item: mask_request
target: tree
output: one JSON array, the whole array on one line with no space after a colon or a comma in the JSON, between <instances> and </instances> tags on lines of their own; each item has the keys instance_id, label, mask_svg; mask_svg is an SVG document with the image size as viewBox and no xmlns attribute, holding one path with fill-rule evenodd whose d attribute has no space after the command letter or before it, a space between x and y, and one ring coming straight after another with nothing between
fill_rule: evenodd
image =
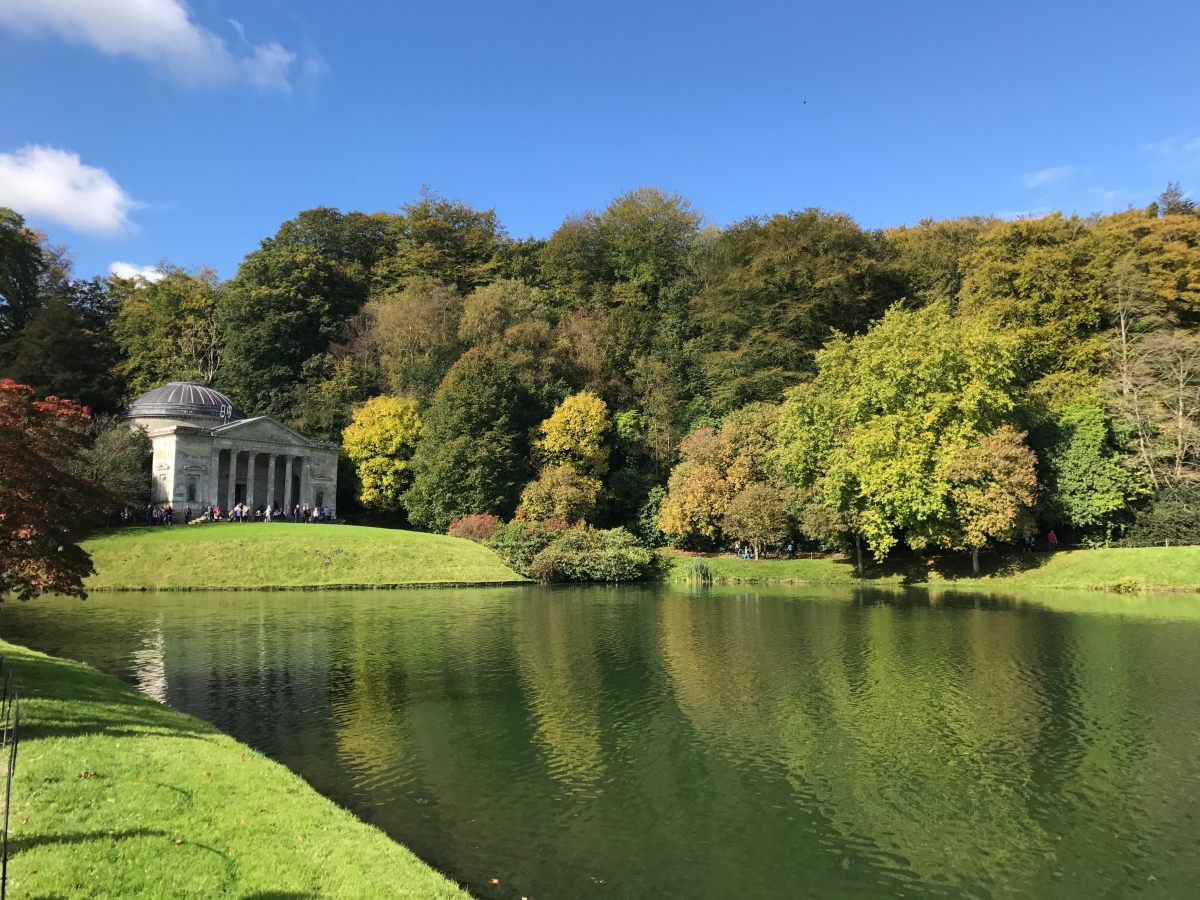
<instances>
[{"instance_id":1,"label":"tree","mask_svg":"<svg viewBox=\"0 0 1200 900\"><path fill-rule=\"evenodd\" d=\"M940 303L914 312L893 308L864 335L849 339L838 335L817 356L818 371L813 381L790 390L776 428L777 446L768 459L769 467L779 477L830 510L866 540L877 559L882 560L901 536L912 547L964 545L981 531L999 536L996 521L983 521L973 498L1019 492L1011 461L996 448L1009 446L1011 435L1002 430L1014 413L1012 343L982 322L955 320ZM1001 494L991 494L959 465L955 458L970 458ZM1026 461L1032 474L1033 454L1011 458Z\"/></svg>"},{"instance_id":2,"label":"tree","mask_svg":"<svg viewBox=\"0 0 1200 900\"><path fill-rule=\"evenodd\" d=\"M10 592L24 600L46 591L84 597L82 579L93 572L89 556L77 544L87 529L95 524L110 499L100 487L68 471L87 445L89 417L86 409L71 401L52 398L36 401L32 390L9 379L0 379L0 596Z\"/></svg>"},{"instance_id":3,"label":"tree","mask_svg":"<svg viewBox=\"0 0 1200 900\"><path fill-rule=\"evenodd\" d=\"M941 302L954 309L964 278L966 260L978 245L980 236L998 220L989 217L969 216L936 221L930 218L922 218L916 227L902 227L885 231L886 239L896 251L896 265L906 281L905 290L908 299L920 305Z\"/></svg>"},{"instance_id":4,"label":"tree","mask_svg":"<svg viewBox=\"0 0 1200 900\"><path fill-rule=\"evenodd\" d=\"M585 391L566 398L538 428L539 437L533 443L534 459L542 466L557 467L568 466L581 476L599 478L607 474L609 466L609 448L606 442L611 426L606 403L593 394Z\"/></svg>"},{"instance_id":5,"label":"tree","mask_svg":"<svg viewBox=\"0 0 1200 900\"><path fill-rule=\"evenodd\" d=\"M968 256L958 307L960 315L977 318L1010 333L1017 342L1015 358L1019 383L1027 385L1065 373L1101 374L1107 342L1101 331L1107 307L1104 243L1085 220L1056 213L1035 219L1021 219L997 223L980 235L976 249Z\"/></svg>"},{"instance_id":6,"label":"tree","mask_svg":"<svg viewBox=\"0 0 1200 900\"><path fill-rule=\"evenodd\" d=\"M385 240L378 259L372 270L372 294L376 296L399 293L406 287L410 279L421 277L456 286L461 295L469 294L475 287L495 280L502 272L501 255L510 242L494 210L478 211L457 200L449 200L427 189L417 201L403 205L400 214L383 217Z\"/></svg>"},{"instance_id":7,"label":"tree","mask_svg":"<svg viewBox=\"0 0 1200 900\"><path fill-rule=\"evenodd\" d=\"M542 522L549 520L558 520L572 525L593 520L601 490L601 483L598 478L582 474L571 465L551 465L542 470L537 480L529 483L522 491L519 505L516 511L516 518L523 521Z\"/></svg>"},{"instance_id":8,"label":"tree","mask_svg":"<svg viewBox=\"0 0 1200 900\"><path fill-rule=\"evenodd\" d=\"M150 493L152 443L144 427L132 427L120 418L112 415L101 415L93 418L90 424L92 440L68 466L68 470L86 481L102 486L110 499L112 512L123 508L140 509L148 502Z\"/></svg>"},{"instance_id":9,"label":"tree","mask_svg":"<svg viewBox=\"0 0 1200 900\"><path fill-rule=\"evenodd\" d=\"M5 341L23 328L39 306L39 284L44 268L39 236L25 226L23 218L11 209L0 207L0 342Z\"/></svg>"},{"instance_id":10,"label":"tree","mask_svg":"<svg viewBox=\"0 0 1200 900\"><path fill-rule=\"evenodd\" d=\"M414 481L403 501L415 526L442 533L454 519L473 513L488 513L509 519L516 507L522 486L528 479L528 430L538 411L510 365L478 350L470 350L456 362L437 391L424 418L425 427L413 459Z\"/></svg>"},{"instance_id":11,"label":"tree","mask_svg":"<svg viewBox=\"0 0 1200 900\"><path fill-rule=\"evenodd\" d=\"M234 278L226 284L217 308L217 321L225 336L225 354L216 383L237 398L249 413L274 415L289 421L296 416L294 385L301 379L305 362L327 351L350 318L367 302L372 270L386 243L386 217L318 208L300 213L296 218L284 223L274 237L263 240L259 248L246 256Z\"/></svg>"},{"instance_id":12,"label":"tree","mask_svg":"<svg viewBox=\"0 0 1200 900\"><path fill-rule=\"evenodd\" d=\"M705 285L691 302L691 316L701 329L700 345L708 393L717 411L728 411L756 400L775 401L813 367L813 355L834 329L851 334L860 331L902 295L902 281L894 265L891 248L881 233L864 231L847 215L813 209L738 222L721 232L699 263Z\"/></svg>"},{"instance_id":13,"label":"tree","mask_svg":"<svg viewBox=\"0 0 1200 900\"><path fill-rule=\"evenodd\" d=\"M731 500L722 519L722 529L727 537L741 540L750 543L757 560L760 546L777 542L787 537L790 528L788 503L778 488L765 482L755 482L748 485Z\"/></svg>"},{"instance_id":14,"label":"tree","mask_svg":"<svg viewBox=\"0 0 1200 900\"><path fill-rule=\"evenodd\" d=\"M412 481L411 460L423 430L417 404L414 400L385 396L373 398L354 411L352 421L343 433L343 451L353 463L360 488L358 500L364 507L387 512L400 510L402 497Z\"/></svg>"},{"instance_id":15,"label":"tree","mask_svg":"<svg viewBox=\"0 0 1200 900\"><path fill-rule=\"evenodd\" d=\"M1137 476L1124 463L1101 400L1070 404L1033 439L1043 463L1044 507L1051 520L1067 526L1083 538L1108 540L1126 517L1130 502L1140 494Z\"/></svg>"},{"instance_id":16,"label":"tree","mask_svg":"<svg viewBox=\"0 0 1200 900\"><path fill-rule=\"evenodd\" d=\"M943 460L939 473L949 485L952 528L932 538L943 546L971 550L974 573L979 573L979 551L992 539L1007 542L1013 541L1022 528L1032 525L1031 509L1036 499L1037 478L1035 470L1036 456L1024 443L1025 435L1006 425Z\"/></svg>"},{"instance_id":17,"label":"tree","mask_svg":"<svg viewBox=\"0 0 1200 900\"><path fill-rule=\"evenodd\" d=\"M383 296L371 302L365 312L370 318L369 330L383 379L392 393L401 396L413 396L424 402L428 401L462 350L458 335L463 303L457 288L424 276L413 276L399 294Z\"/></svg>"},{"instance_id":18,"label":"tree","mask_svg":"<svg viewBox=\"0 0 1200 900\"><path fill-rule=\"evenodd\" d=\"M214 271L208 270L191 273L163 262L159 269L163 277L153 282L141 280L125 285L113 282L118 290L124 289L128 297L120 304L112 332L124 357L117 369L126 379L129 398L171 381L194 381L211 384L217 376L224 352L224 332L218 320L218 305L224 295Z\"/></svg>"}]
</instances>

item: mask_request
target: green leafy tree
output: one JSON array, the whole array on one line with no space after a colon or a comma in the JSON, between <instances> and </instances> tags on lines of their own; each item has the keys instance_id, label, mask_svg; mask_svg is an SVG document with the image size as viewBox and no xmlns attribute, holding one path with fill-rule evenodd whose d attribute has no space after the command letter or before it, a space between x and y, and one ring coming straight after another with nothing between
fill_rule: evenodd
<instances>
[{"instance_id":1,"label":"green leafy tree","mask_svg":"<svg viewBox=\"0 0 1200 900\"><path fill-rule=\"evenodd\" d=\"M443 533L451 521L468 514L488 513L509 519L515 510L521 490L529 475L528 429L538 413L510 364L474 349L463 355L451 368L424 417L425 428L413 460L414 483L403 499L411 521L418 527Z\"/></svg>"},{"instance_id":2,"label":"green leafy tree","mask_svg":"<svg viewBox=\"0 0 1200 900\"><path fill-rule=\"evenodd\" d=\"M463 349L458 337L463 302L457 288L425 276L409 278L404 289L397 294L380 297L372 301L364 312L369 318L369 338L384 381L392 393L428 401Z\"/></svg>"},{"instance_id":3,"label":"green leafy tree","mask_svg":"<svg viewBox=\"0 0 1200 900\"><path fill-rule=\"evenodd\" d=\"M788 536L790 528L788 503L782 492L774 485L763 482L755 482L748 485L731 500L722 519L722 529L727 537L747 542L752 546L755 558L758 558L760 546L780 542Z\"/></svg>"},{"instance_id":4,"label":"green leafy tree","mask_svg":"<svg viewBox=\"0 0 1200 900\"><path fill-rule=\"evenodd\" d=\"M0 342L5 341L23 328L39 306L39 284L44 268L39 236L25 226L24 219L11 209L0 207Z\"/></svg>"},{"instance_id":5,"label":"green leafy tree","mask_svg":"<svg viewBox=\"0 0 1200 900\"><path fill-rule=\"evenodd\" d=\"M493 210L478 211L456 200L448 200L431 191L425 191L418 201L404 205L399 215L384 216L385 242L379 259L372 269L372 295L399 294L411 279L421 277L456 286L461 295L469 294L476 286L488 283L501 276L503 269L501 256L510 241Z\"/></svg>"},{"instance_id":6,"label":"green leafy tree","mask_svg":"<svg viewBox=\"0 0 1200 900\"><path fill-rule=\"evenodd\" d=\"M296 417L294 385L301 379L305 362L327 351L346 323L367 301L372 270L385 242L385 218L318 207L284 223L274 237L263 240L258 250L249 253L219 298L217 321L225 337L225 350L217 384L238 398L249 412L274 415L289 420Z\"/></svg>"},{"instance_id":7,"label":"green leafy tree","mask_svg":"<svg viewBox=\"0 0 1200 900\"><path fill-rule=\"evenodd\" d=\"M998 220L988 217L971 216L939 221L924 217L915 227L902 226L885 232L888 241L896 251L896 266L904 276L907 299L922 305L939 301L954 309L963 282L965 262L977 246L981 235Z\"/></svg>"},{"instance_id":8,"label":"green leafy tree","mask_svg":"<svg viewBox=\"0 0 1200 900\"><path fill-rule=\"evenodd\" d=\"M1125 463L1101 401L1095 398L1092 402L1068 405L1053 421L1031 437L1043 461L1045 491L1043 503L1048 518L1069 528L1081 538L1092 540L1107 540L1129 518L1129 503L1140 495L1137 476Z\"/></svg>"},{"instance_id":9,"label":"green leafy tree","mask_svg":"<svg viewBox=\"0 0 1200 900\"><path fill-rule=\"evenodd\" d=\"M130 427L127 421L112 415L100 415L91 419L90 430L93 438L90 446L85 446L67 467L69 471L85 480L102 486L108 494L113 512L123 507L138 510L149 501L150 492L152 443L146 431L143 427Z\"/></svg>"},{"instance_id":10,"label":"green leafy tree","mask_svg":"<svg viewBox=\"0 0 1200 900\"><path fill-rule=\"evenodd\" d=\"M128 295L120 305L112 328L123 357L117 369L127 383L128 396L133 397L170 381L183 380L212 384L216 377L224 354L224 332L218 320L218 308L223 292L215 273L208 269L193 274L163 262L160 266L161 278L153 282L141 280L135 283L114 280L114 287Z\"/></svg>"},{"instance_id":11,"label":"green leafy tree","mask_svg":"<svg viewBox=\"0 0 1200 900\"><path fill-rule=\"evenodd\" d=\"M384 512L398 511L402 506L402 498L412 481L412 459L423 430L417 403L412 400L386 396L374 397L354 411L352 421L342 434L343 451L355 466L356 481L359 486L358 500L364 507Z\"/></svg>"},{"instance_id":12,"label":"green leafy tree","mask_svg":"<svg viewBox=\"0 0 1200 900\"><path fill-rule=\"evenodd\" d=\"M704 287L691 302L691 317L701 330L700 344L708 393L717 411L727 411L756 400L778 400L786 388L795 384L813 367L813 355L835 329L848 333L860 332L902 294L902 281L892 259L893 253L883 234L864 230L846 215L811 208L801 212L742 220L721 232L701 258Z\"/></svg>"},{"instance_id":13,"label":"green leafy tree","mask_svg":"<svg viewBox=\"0 0 1200 900\"><path fill-rule=\"evenodd\" d=\"M999 449L980 449L984 440L999 433L1014 413L1012 343L980 322L954 320L940 303L914 312L893 308L865 334L852 339L838 336L817 355L818 372L813 381L790 390L776 429L777 446L768 460L774 473L834 513L866 541L881 561L901 536L913 547L962 545L981 529L999 538L1006 532L994 521L972 524L974 495L964 500L973 478L1019 497L1023 481L1011 474L1018 463L1033 471L1033 455L995 459ZM980 476L970 476L955 458L976 453Z\"/></svg>"}]
</instances>

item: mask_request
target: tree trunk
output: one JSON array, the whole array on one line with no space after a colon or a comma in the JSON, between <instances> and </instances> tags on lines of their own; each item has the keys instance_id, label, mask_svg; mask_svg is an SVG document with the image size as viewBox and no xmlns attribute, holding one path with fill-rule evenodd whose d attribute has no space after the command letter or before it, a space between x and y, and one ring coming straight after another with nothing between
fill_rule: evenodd
<instances>
[{"instance_id":1,"label":"tree trunk","mask_svg":"<svg viewBox=\"0 0 1200 900\"><path fill-rule=\"evenodd\" d=\"M980 571L979 558L979 552L978 548L972 548L972 560L973 572L978 575Z\"/></svg>"},{"instance_id":2,"label":"tree trunk","mask_svg":"<svg viewBox=\"0 0 1200 900\"><path fill-rule=\"evenodd\" d=\"M861 537L856 534L854 538L857 555L857 573L862 577L864 570L861 543Z\"/></svg>"}]
</instances>

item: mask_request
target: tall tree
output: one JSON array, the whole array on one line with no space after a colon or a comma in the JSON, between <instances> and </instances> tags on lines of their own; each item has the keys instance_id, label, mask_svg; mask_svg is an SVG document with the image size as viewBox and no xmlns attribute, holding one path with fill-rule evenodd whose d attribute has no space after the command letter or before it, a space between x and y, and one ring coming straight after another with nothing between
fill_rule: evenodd
<instances>
[{"instance_id":1,"label":"tall tree","mask_svg":"<svg viewBox=\"0 0 1200 900\"><path fill-rule=\"evenodd\" d=\"M865 334L849 339L838 335L817 356L818 372L813 381L790 390L776 429L777 446L769 459L774 472L848 525L854 525L879 560L902 538L912 547L975 547L981 534L1006 540L1029 504L1034 456L1022 450L1021 435L1007 426L1015 411L1012 342L982 322L955 320L940 303L912 313L895 307ZM1003 507L1012 515L989 518L980 497L1001 496L1013 499Z\"/></svg>"},{"instance_id":2,"label":"tall tree","mask_svg":"<svg viewBox=\"0 0 1200 900\"><path fill-rule=\"evenodd\" d=\"M354 466L359 490L358 500L366 508L386 512L401 510L401 498L412 482L411 461L423 428L416 401L381 395L370 400L354 411L352 423L343 431L343 450Z\"/></svg>"},{"instance_id":3,"label":"tall tree","mask_svg":"<svg viewBox=\"0 0 1200 900\"><path fill-rule=\"evenodd\" d=\"M112 331L124 357L117 370L126 378L129 396L133 397L169 381L184 380L212 384L217 375L224 354L224 334L218 319L218 306L224 294L212 269L192 273L163 262L160 267L161 278L152 282L142 280L124 285L128 296L120 305Z\"/></svg>"},{"instance_id":4,"label":"tall tree","mask_svg":"<svg viewBox=\"0 0 1200 900\"><path fill-rule=\"evenodd\" d=\"M850 334L860 331L902 295L902 281L894 265L892 251L882 234L863 230L848 215L811 208L800 212L743 220L722 231L702 257L703 288L692 301L691 314L701 330L700 344L708 393L718 411L726 411L756 400L779 400L784 390L813 369L813 355L834 329Z\"/></svg>"},{"instance_id":5,"label":"tall tree","mask_svg":"<svg viewBox=\"0 0 1200 900\"><path fill-rule=\"evenodd\" d=\"M538 411L510 365L503 360L472 349L453 365L434 397L424 418L425 428L413 459L414 483L403 499L412 523L427 530L444 531L450 522L467 514L488 513L509 519L515 510L522 486L530 475L528 433Z\"/></svg>"},{"instance_id":6,"label":"tall tree","mask_svg":"<svg viewBox=\"0 0 1200 900\"><path fill-rule=\"evenodd\" d=\"M969 216L954 219L936 220L924 218L914 227L903 226L885 231L887 239L897 252L896 263L906 282L904 289L908 300L921 305L941 301L953 309L962 285L966 260L977 246L980 236L998 220L989 217Z\"/></svg>"},{"instance_id":7,"label":"tall tree","mask_svg":"<svg viewBox=\"0 0 1200 900\"><path fill-rule=\"evenodd\" d=\"M306 361L327 351L349 318L361 309L367 299L372 269L385 245L386 217L319 208L302 212L246 257L234 278L224 288L217 309L217 321L225 336L225 353L216 382L240 401L248 411L291 419L297 414L294 385L301 377Z\"/></svg>"},{"instance_id":8,"label":"tall tree","mask_svg":"<svg viewBox=\"0 0 1200 900\"><path fill-rule=\"evenodd\" d=\"M23 218L11 209L0 207L0 343L21 329L32 316L38 305L38 285L43 272L43 259L38 235L26 227Z\"/></svg>"}]
</instances>

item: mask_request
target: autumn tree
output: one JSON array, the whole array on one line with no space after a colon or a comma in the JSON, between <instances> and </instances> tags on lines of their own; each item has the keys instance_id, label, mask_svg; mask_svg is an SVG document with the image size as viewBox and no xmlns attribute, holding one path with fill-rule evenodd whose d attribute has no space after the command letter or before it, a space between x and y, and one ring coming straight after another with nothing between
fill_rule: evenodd
<instances>
[{"instance_id":1,"label":"autumn tree","mask_svg":"<svg viewBox=\"0 0 1200 900\"><path fill-rule=\"evenodd\" d=\"M786 538L790 528L788 503L779 487L765 482L752 482L730 500L722 519L722 530L727 537L747 542L753 549L754 557L758 559L760 546L778 542Z\"/></svg>"},{"instance_id":2,"label":"autumn tree","mask_svg":"<svg viewBox=\"0 0 1200 900\"><path fill-rule=\"evenodd\" d=\"M552 465L542 469L537 479L529 483L522 491L519 505L516 511L516 518L523 521L536 522L555 520L571 524L592 520L596 511L602 487L599 479L582 473L570 465Z\"/></svg>"},{"instance_id":3,"label":"autumn tree","mask_svg":"<svg viewBox=\"0 0 1200 900\"><path fill-rule=\"evenodd\" d=\"M423 430L417 403L412 400L380 395L371 399L354 411L352 421L342 433L343 451L354 465L359 489L358 500L366 508L386 512L398 511L402 505L402 496L412 482L412 458Z\"/></svg>"},{"instance_id":4,"label":"autumn tree","mask_svg":"<svg viewBox=\"0 0 1200 900\"><path fill-rule=\"evenodd\" d=\"M1003 540L1020 521L1017 514L1028 505L1027 479L1033 477L1034 456L1014 448L1014 432L1004 430L1014 413L1012 342L982 322L955 320L940 303L914 312L893 308L865 334L851 339L838 336L818 354L816 378L790 391L776 429L777 446L768 459L773 472L856 529L880 561L901 537L912 547L967 547L982 534ZM999 519L982 518L980 498L1016 498L1000 507Z\"/></svg>"},{"instance_id":5,"label":"autumn tree","mask_svg":"<svg viewBox=\"0 0 1200 900\"><path fill-rule=\"evenodd\" d=\"M84 597L82 579L93 572L89 556L77 543L97 521L111 500L103 489L68 470L88 445L89 416L86 409L71 401L52 398L37 401L31 388L0 378L0 596L11 593L24 600L46 591Z\"/></svg>"},{"instance_id":6,"label":"autumn tree","mask_svg":"<svg viewBox=\"0 0 1200 900\"><path fill-rule=\"evenodd\" d=\"M533 443L534 460L541 466L570 466L580 475L599 478L607 474L609 466L609 448L606 442L611 426L608 409L603 400L588 392L580 392L567 398L557 406L551 416L538 426L538 436Z\"/></svg>"},{"instance_id":7,"label":"autumn tree","mask_svg":"<svg viewBox=\"0 0 1200 900\"><path fill-rule=\"evenodd\" d=\"M195 381L207 384L214 383L224 352L224 332L218 320L217 308L222 292L215 271L205 270L194 273L163 263L160 267L161 278L152 282L141 280L131 285L113 323L113 333L124 357L117 368L126 380L130 398L171 381Z\"/></svg>"},{"instance_id":8,"label":"autumn tree","mask_svg":"<svg viewBox=\"0 0 1200 900\"><path fill-rule=\"evenodd\" d=\"M390 392L398 396L411 396L427 402L462 351L458 333L463 304L458 289L425 276L412 276L400 293L385 295L372 301L364 312L369 318L370 337L384 381Z\"/></svg>"}]
</instances>

